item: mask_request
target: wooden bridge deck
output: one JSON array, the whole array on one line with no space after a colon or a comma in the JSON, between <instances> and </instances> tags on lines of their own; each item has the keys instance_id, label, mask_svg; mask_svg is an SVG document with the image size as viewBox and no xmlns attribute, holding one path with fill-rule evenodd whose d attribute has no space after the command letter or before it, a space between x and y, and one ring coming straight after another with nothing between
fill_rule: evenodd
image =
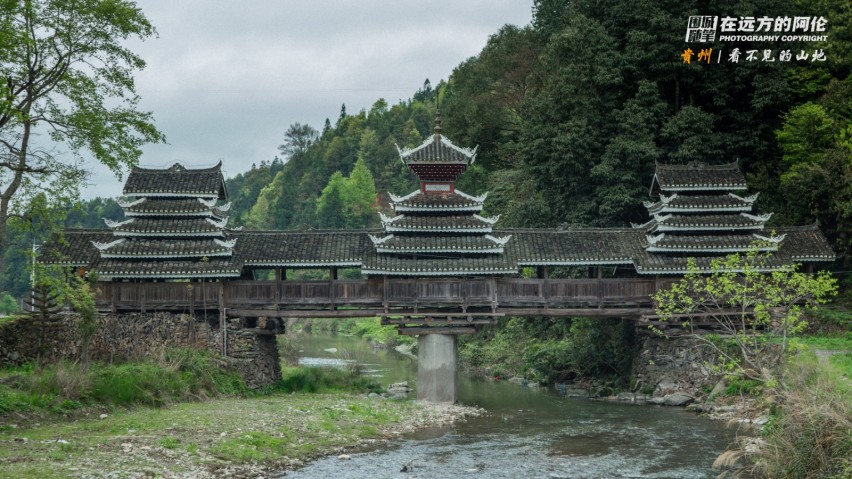
<instances>
[{"instance_id":1,"label":"wooden bridge deck","mask_svg":"<svg viewBox=\"0 0 852 479\"><path fill-rule=\"evenodd\" d=\"M650 295L671 281L639 278L619 279L530 279L508 278L412 279L378 279L356 280L296 281L246 281L147 283L102 282L97 284L97 304L101 310L146 312L162 310L194 312L204 310L227 311L229 315L240 316L313 317L364 317L393 314L439 314L490 313L496 315L535 316L562 316L566 315L638 317L650 313L653 307Z\"/></svg>"}]
</instances>

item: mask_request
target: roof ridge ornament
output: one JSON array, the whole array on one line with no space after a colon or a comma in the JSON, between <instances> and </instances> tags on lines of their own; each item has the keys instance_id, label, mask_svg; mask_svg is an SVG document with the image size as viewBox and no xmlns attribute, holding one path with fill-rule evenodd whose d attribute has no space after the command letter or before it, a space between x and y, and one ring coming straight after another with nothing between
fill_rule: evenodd
<instances>
[{"instance_id":1,"label":"roof ridge ornament","mask_svg":"<svg viewBox=\"0 0 852 479\"><path fill-rule=\"evenodd\" d=\"M393 223L394 222L402 218L405 215L398 215L392 218L385 215L384 213L380 212L380 217L383 224Z\"/></svg>"},{"instance_id":2,"label":"roof ridge ornament","mask_svg":"<svg viewBox=\"0 0 852 479\"><path fill-rule=\"evenodd\" d=\"M509 235L504 237L498 238L488 234L487 233L484 237L491 241L501 246L505 246L508 242L511 239L512 235Z\"/></svg>"},{"instance_id":3,"label":"roof ridge ornament","mask_svg":"<svg viewBox=\"0 0 852 479\"><path fill-rule=\"evenodd\" d=\"M124 209L132 207L142 203L148 199L145 197L141 197L133 201L128 202L128 201L121 198L116 200L117 204Z\"/></svg>"},{"instance_id":4,"label":"roof ridge ornament","mask_svg":"<svg viewBox=\"0 0 852 479\"><path fill-rule=\"evenodd\" d=\"M644 223L640 224L631 222L631 227L634 229L642 229L647 227L655 223L655 218L654 220L653 218L648 221Z\"/></svg>"},{"instance_id":5,"label":"roof ridge ornament","mask_svg":"<svg viewBox=\"0 0 852 479\"><path fill-rule=\"evenodd\" d=\"M393 203L399 203L407 200L412 198L422 193L420 190L416 190L411 193L407 195L403 196L398 196L390 192L388 192L390 198Z\"/></svg>"},{"instance_id":6,"label":"roof ridge ornament","mask_svg":"<svg viewBox=\"0 0 852 479\"><path fill-rule=\"evenodd\" d=\"M216 198L212 198L208 200L204 200L203 198L197 198L198 201L205 206L212 208L218 200Z\"/></svg>"},{"instance_id":7,"label":"roof ridge ornament","mask_svg":"<svg viewBox=\"0 0 852 479\"><path fill-rule=\"evenodd\" d=\"M419 146L407 149L403 149L396 145L400 158L404 162L404 158L421 149L425 148L437 140L444 145L460 153L469 158L470 164L474 163L476 155L478 149L478 145L472 149L461 147L456 145L450 140L447 137L443 136L438 137L432 136L423 141Z\"/></svg>"},{"instance_id":8,"label":"roof ridge ornament","mask_svg":"<svg viewBox=\"0 0 852 479\"><path fill-rule=\"evenodd\" d=\"M659 196L660 200L664 205L668 205L670 202L678 197L678 193L673 193L672 195L667 197L661 193Z\"/></svg>"},{"instance_id":9,"label":"roof ridge ornament","mask_svg":"<svg viewBox=\"0 0 852 479\"><path fill-rule=\"evenodd\" d=\"M133 218L120 222L115 221L107 218L103 218L104 221L106 225L110 228L115 228L128 224L132 223L135 219Z\"/></svg>"},{"instance_id":10,"label":"roof ridge ornament","mask_svg":"<svg viewBox=\"0 0 852 479\"><path fill-rule=\"evenodd\" d=\"M121 238L114 241L108 243L104 243L95 241L91 241L91 242L95 248L102 252L116 245L123 243L125 240L125 238Z\"/></svg>"},{"instance_id":11,"label":"roof ridge ornament","mask_svg":"<svg viewBox=\"0 0 852 479\"><path fill-rule=\"evenodd\" d=\"M370 234L367 236L369 236L374 245L380 245L388 241L389 240L394 238L393 234L388 235L384 237L380 238L374 235Z\"/></svg>"},{"instance_id":12,"label":"roof ridge ornament","mask_svg":"<svg viewBox=\"0 0 852 479\"><path fill-rule=\"evenodd\" d=\"M652 219L658 223L662 223L670 219L673 215L673 214L664 215L658 214L654 214Z\"/></svg>"},{"instance_id":13,"label":"roof ridge ornament","mask_svg":"<svg viewBox=\"0 0 852 479\"><path fill-rule=\"evenodd\" d=\"M455 189L455 193L465 198L475 202L482 203L485 201L488 195L488 192L485 193L479 196L473 196L463 192L457 189Z\"/></svg>"},{"instance_id":14,"label":"roof ridge ornament","mask_svg":"<svg viewBox=\"0 0 852 479\"><path fill-rule=\"evenodd\" d=\"M492 217L486 217L476 214L472 216L491 225L494 225L500 218L500 214L497 215Z\"/></svg>"},{"instance_id":15,"label":"roof ridge ornament","mask_svg":"<svg viewBox=\"0 0 852 479\"><path fill-rule=\"evenodd\" d=\"M219 229L224 229L227 224L228 220L227 216L218 221L218 222L211 218L205 218L205 220L215 227Z\"/></svg>"},{"instance_id":16,"label":"roof ridge ornament","mask_svg":"<svg viewBox=\"0 0 852 479\"><path fill-rule=\"evenodd\" d=\"M221 240L217 238L214 238L213 241L217 244L223 247L230 249L232 249L235 245L237 241L237 237L230 240Z\"/></svg>"},{"instance_id":17,"label":"roof ridge ornament","mask_svg":"<svg viewBox=\"0 0 852 479\"><path fill-rule=\"evenodd\" d=\"M646 235L646 239L649 245L654 245L665 238L666 234L664 233L660 233L660 234L656 236L650 235Z\"/></svg>"},{"instance_id":18,"label":"roof ridge ornament","mask_svg":"<svg viewBox=\"0 0 852 479\"><path fill-rule=\"evenodd\" d=\"M739 213L744 217L750 219L756 222L766 222L772 217L773 213L769 213L761 215L753 215L748 213L742 212L744 213Z\"/></svg>"},{"instance_id":19,"label":"roof ridge ornament","mask_svg":"<svg viewBox=\"0 0 852 479\"><path fill-rule=\"evenodd\" d=\"M229 211L232 205L231 201L226 203L215 207L215 209L216 209L222 212L226 212Z\"/></svg>"},{"instance_id":20,"label":"roof ridge ornament","mask_svg":"<svg viewBox=\"0 0 852 479\"><path fill-rule=\"evenodd\" d=\"M742 201L746 203L754 203L757 199L759 195L759 192L748 196L744 196L742 197L735 194L729 191L728 195L738 200Z\"/></svg>"},{"instance_id":21,"label":"roof ridge ornament","mask_svg":"<svg viewBox=\"0 0 852 479\"><path fill-rule=\"evenodd\" d=\"M760 235L756 234L752 234L752 236L761 241L765 241L774 244L779 244L786 238L787 234L785 233L780 235L771 237L767 237Z\"/></svg>"}]
</instances>

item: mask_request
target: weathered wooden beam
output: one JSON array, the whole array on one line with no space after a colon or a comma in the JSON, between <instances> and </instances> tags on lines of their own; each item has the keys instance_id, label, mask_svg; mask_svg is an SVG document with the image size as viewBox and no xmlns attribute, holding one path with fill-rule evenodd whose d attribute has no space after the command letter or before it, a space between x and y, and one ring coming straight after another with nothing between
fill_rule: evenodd
<instances>
[{"instance_id":1,"label":"weathered wooden beam","mask_svg":"<svg viewBox=\"0 0 852 479\"><path fill-rule=\"evenodd\" d=\"M641 315L650 313L654 310L639 308L564 308L552 309L530 308L499 308L496 312L509 316L536 316L559 317L571 316L584 317L622 317L638 319Z\"/></svg>"},{"instance_id":2,"label":"weathered wooden beam","mask_svg":"<svg viewBox=\"0 0 852 479\"><path fill-rule=\"evenodd\" d=\"M381 319L381 325L414 325L453 326L482 325L487 325L496 324L496 320L479 319L477 320L463 320L457 319L453 320L441 319Z\"/></svg>"},{"instance_id":3,"label":"weathered wooden beam","mask_svg":"<svg viewBox=\"0 0 852 479\"><path fill-rule=\"evenodd\" d=\"M464 334L473 334L476 332L476 328L472 327L405 327L401 326L398 330L398 334L409 336L427 334L459 335Z\"/></svg>"},{"instance_id":4,"label":"weathered wooden beam","mask_svg":"<svg viewBox=\"0 0 852 479\"><path fill-rule=\"evenodd\" d=\"M275 317L298 318L347 318L370 317L375 317L384 312L383 310L375 309L362 309L340 310L330 311L326 309L308 310L279 310L249 309L229 308L228 315L234 317Z\"/></svg>"},{"instance_id":5,"label":"weathered wooden beam","mask_svg":"<svg viewBox=\"0 0 852 479\"><path fill-rule=\"evenodd\" d=\"M437 317L450 317L458 319L462 319L468 316L475 317L503 317L506 315L502 313L480 312L460 312L456 313L445 311L420 311L416 313L400 311L402 312L392 312L379 314L379 317L384 318L391 318L403 316L408 317L415 316L424 317L428 317L432 316Z\"/></svg>"}]
</instances>

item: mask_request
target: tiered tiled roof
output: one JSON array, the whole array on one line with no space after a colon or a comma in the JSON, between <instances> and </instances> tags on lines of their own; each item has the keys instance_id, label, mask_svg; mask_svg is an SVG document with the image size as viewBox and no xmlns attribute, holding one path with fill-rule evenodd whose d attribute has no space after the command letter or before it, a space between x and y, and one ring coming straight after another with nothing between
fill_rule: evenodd
<instances>
[{"instance_id":1,"label":"tiered tiled roof","mask_svg":"<svg viewBox=\"0 0 852 479\"><path fill-rule=\"evenodd\" d=\"M646 232L645 250L650 256L637 264L637 268L643 273L643 265L649 265L647 269L664 271L668 268L678 269L685 266L683 257L687 255L697 257L699 265L709 265L711 259L720 255L746 251L757 244L762 251L777 251L785 236L760 235L755 232L765 230L765 223L772 215L755 215L750 213L758 195L742 196L732 193L746 188L745 179L740 170L738 163L712 166L694 163L687 165L658 165L652 184L652 191L661 190L659 201L645 202L652 219L643 225L633 225L636 229ZM658 259L666 256L672 256L667 259Z\"/></svg>"},{"instance_id":2,"label":"tiered tiled roof","mask_svg":"<svg viewBox=\"0 0 852 479\"><path fill-rule=\"evenodd\" d=\"M742 197L731 193L724 195L680 195L676 193L670 196L660 195L660 200L656 202L648 202L644 203L650 214L681 213L705 213L709 211L720 212L749 212L758 195L757 194L746 197Z\"/></svg>"},{"instance_id":3,"label":"tiered tiled roof","mask_svg":"<svg viewBox=\"0 0 852 479\"><path fill-rule=\"evenodd\" d=\"M456 214L440 215L419 215L408 214L396 216L392 218L382 217L382 222L387 232L420 232L443 233L451 232L464 233L490 233L493 225L498 218L487 218L474 214L470 215Z\"/></svg>"},{"instance_id":4,"label":"tiered tiled roof","mask_svg":"<svg viewBox=\"0 0 852 479\"><path fill-rule=\"evenodd\" d=\"M128 177L123 205L126 221L107 221L110 230L66 230L63 241L56 241L44 252L44 262L97 269L102 280L216 278L238 277L251 268L302 268L355 267L367 275L412 276L486 276L515 275L528 266L594 266L633 267L638 274L684 274L689 257L695 257L698 267L707 270L713 258L745 250L758 240L761 249L772 253L766 268L776 268L798 262L832 261L835 255L817 226L776 228L772 233L763 225L770 217L751 213L756 197L733 192L745 189L745 181L736 163L720 166L692 165L658 165L651 191L661 191L659 201L646 203L651 219L647 223L629 228L569 229L565 230L496 229L497 217L481 216L485 196L473 197L455 189L454 179L474 160L475 150L461 149L442 136L438 119L434 135L417 149L401 152L401 158L421 179L421 189L403 197L391 196L394 217L383 216L383 230L294 232L226 230L228 205L219 204L226 198L220 164L208 169L189 170L179 165L163 170L135 168Z\"/></svg>"},{"instance_id":5,"label":"tiered tiled roof","mask_svg":"<svg viewBox=\"0 0 852 479\"><path fill-rule=\"evenodd\" d=\"M130 197L153 197L221 199L226 199L225 181L221 171L221 161L212 167L201 169L188 169L181 164L177 163L166 169L154 169L134 167L128 177L123 190L124 195Z\"/></svg>"},{"instance_id":6,"label":"tiered tiled roof","mask_svg":"<svg viewBox=\"0 0 852 479\"><path fill-rule=\"evenodd\" d=\"M475 161L476 149L461 148L442 135L440 112L435 121L434 134L416 148L404 150L398 148L400 159L424 182L454 182L467 167ZM444 192L453 192L451 188Z\"/></svg>"},{"instance_id":7,"label":"tiered tiled roof","mask_svg":"<svg viewBox=\"0 0 852 479\"><path fill-rule=\"evenodd\" d=\"M375 252L364 259L362 271L367 274L425 276L473 275L501 275L518 273L518 266L512 258L503 255L506 244L510 242L511 237L493 235L493 226L500 217L481 217L485 196L474 197L455 189L455 180L475 159L475 151L458 147L441 134L440 115L437 115L434 135L417 148L400 152L400 159L421 179L420 189L402 197L391 194L392 206L397 215L392 217L381 215L384 234L370 235Z\"/></svg>"},{"instance_id":8,"label":"tiered tiled roof","mask_svg":"<svg viewBox=\"0 0 852 479\"><path fill-rule=\"evenodd\" d=\"M142 263L156 271L164 273L195 265L198 271L232 277L241 268L360 267L365 274L413 274L424 275L515 274L526 266L622 266L634 269L641 274L683 274L686 270L687 258L698 256L698 266L708 268L712 255L701 256L700 251L685 255L660 254L646 250L649 240L643 231L629 228L600 228L563 230L495 229L494 237L511 237L500 255L380 254L369 236L382 236L383 230L297 232L249 231L229 232L230 240L237 240L227 265L217 262L224 258L210 256L208 261L183 263L151 261ZM816 225L777 228L778 237L784 237L771 256L768 266L778 267L800 262L822 262L834 260L835 255ZM77 266L87 266L111 274L132 269L102 256L92 242L108 242L115 239L108 230L65 230L65 245L55 248L62 254L43 258L48 262Z\"/></svg>"},{"instance_id":9,"label":"tiered tiled roof","mask_svg":"<svg viewBox=\"0 0 852 479\"><path fill-rule=\"evenodd\" d=\"M98 271L103 279L174 279L239 277L243 267L233 261L233 251L236 241L226 231L228 204L219 204L226 196L220 162L212 168L188 169L178 164L166 169L133 168L123 191L131 199L120 202L128 219L121 221L105 220L112 233L112 238L93 242L92 246L99 252Z\"/></svg>"},{"instance_id":10,"label":"tiered tiled roof","mask_svg":"<svg viewBox=\"0 0 852 479\"><path fill-rule=\"evenodd\" d=\"M747 184L744 176L740 170L738 162L719 165L708 165L701 163L694 162L686 165L665 164L657 163L656 170L652 184L652 190L655 184L661 191L668 192L709 191L726 191L747 190Z\"/></svg>"},{"instance_id":11,"label":"tiered tiled roof","mask_svg":"<svg viewBox=\"0 0 852 479\"><path fill-rule=\"evenodd\" d=\"M154 201L150 201L144 197L131 202L121 202L119 203L123 208L126 217L131 217L150 216L159 217L164 215L175 216L224 217L230 205L215 205L216 201L210 201L199 198L191 199L178 199L174 200L166 199L161 199Z\"/></svg>"},{"instance_id":12,"label":"tiered tiled roof","mask_svg":"<svg viewBox=\"0 0 852 479\"><path fill-rule=\"evenodd\" d=\"M424 194L422 191L418 190L404 197L398 197L392 194L391 196L393 210L399 213L414 212L432 212L436 211L469 212L481 212L487 195L483 195L480 197L474 197L457 190L452 193L437 195Z\"/></svg>"}]
</instances>

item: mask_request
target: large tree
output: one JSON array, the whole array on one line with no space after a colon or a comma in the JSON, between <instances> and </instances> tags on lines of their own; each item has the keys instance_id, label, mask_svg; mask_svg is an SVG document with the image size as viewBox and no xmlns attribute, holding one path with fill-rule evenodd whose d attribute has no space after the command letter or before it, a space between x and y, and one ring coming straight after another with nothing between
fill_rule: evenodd
<instances>
[{"instance_id":1,"label":"large tree","mask_svg":"<svg viewBox=\"0 0 852 479\"><path fill-rule=\"evenodd\" d=\"M138 161L143 143L164 141L164 135L153 125L151 112L139 111L133 73L146 65L140 57L124 46L126 39L146 39L156 32L134 2L123 0L8 0L0 2L0 250L9 218L25 210L29 199L44 189L65 201L78 196L79 187L88 174L83 162L88 156L105 165L117 175Z\"/></svg>"}]
</instances>

